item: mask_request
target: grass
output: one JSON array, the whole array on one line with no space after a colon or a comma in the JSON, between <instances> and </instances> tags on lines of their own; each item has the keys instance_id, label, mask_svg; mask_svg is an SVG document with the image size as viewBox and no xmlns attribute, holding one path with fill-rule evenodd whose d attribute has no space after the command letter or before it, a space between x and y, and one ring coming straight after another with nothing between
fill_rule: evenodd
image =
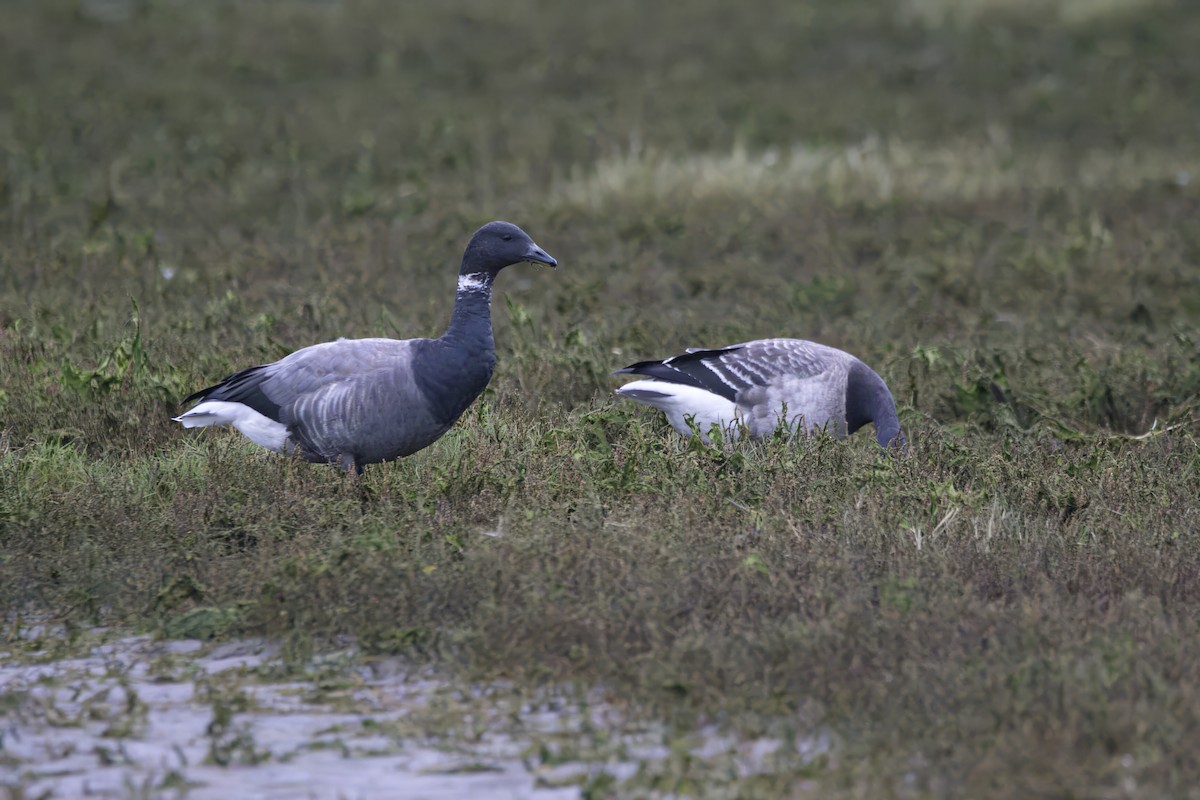
<instances>
[{"instance_id":1,"label":"grass","mask_svg":"<svg viewBox=\"0 0 1200 800\"><path fill-rule=\"evenodd\" d=\"M1186 2L980 2L953 13L945 3L832 2L657 5L619 1L577 8L545 3L76 3L10 3L0 37L0 547L0 606L10 630L31 617L216 638L260 633L286 641L298 660L349 633L370 651L430 663L461 679L607 686L637 715L687 728L711 719L749 736L806 726L837 732L839 756L767 782L681 759L627 790L840 796L1194 796L1200 781L1200 671L1193 653L1200 617L1200 425L1200 148L1196 147L1199 14ZM229 372L335 336L437 335L449 315L456 258L474 226L496 216L520 223L563 264L557 273L517 267L501 276L495 313L500 367L485 395L441 442L408 460L367 470L368 502L338 472L271 456L229 432L186 433L169 421L179 398ZM649 410L612 400L610 370L642 358L774 334L812 338L859 354L892 386L913 451L907 460L880 460L869 438L758 442L723 451L682 442ZM591 796L622 793L601 780Z\"/></svg>"}]
</instances>

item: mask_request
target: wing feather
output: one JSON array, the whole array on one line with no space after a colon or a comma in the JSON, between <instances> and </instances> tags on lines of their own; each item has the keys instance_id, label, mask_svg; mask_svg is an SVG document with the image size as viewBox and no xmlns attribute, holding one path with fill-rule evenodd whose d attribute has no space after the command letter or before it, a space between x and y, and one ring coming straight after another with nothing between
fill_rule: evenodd
<instances>
[{"instance_id":1,"label":"wing feather","mask_svg":"<svg viewBox=\"0 0 1200 800\"><path fill-rule=\"evenodd\" d=\"M753 341L716 349L691 349L681 354L658 361L643 361L619 370L613 374L638 374L669 382L701 388L736 402L740 393L758 387L765 387L782 378L804 379L819 376L839 363L854 358L840 350L804 340L792 339L767 339Z\"/></svg>"}]
</instances>

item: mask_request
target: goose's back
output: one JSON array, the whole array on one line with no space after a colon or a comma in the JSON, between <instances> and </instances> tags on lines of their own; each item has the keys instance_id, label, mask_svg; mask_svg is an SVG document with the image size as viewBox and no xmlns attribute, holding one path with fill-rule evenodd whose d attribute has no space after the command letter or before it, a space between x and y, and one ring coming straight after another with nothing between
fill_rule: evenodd
<instances>
[{"instance_id":1,"label":"goose's back","mask_svg":"<svg viewBox=\"0 0 1200 800\"><path fill-rule=\"evenodd\" d=\"M287 426L306 458L316 461L328 461L351 454L360 465L407 455L432 443L454 422L441 420L413 374L415 356L432 345L431 340L341 339L301 349L270 366L270 375L263 381L262 391L280 406L280 421Z\"/></svg>"}]
</instances>

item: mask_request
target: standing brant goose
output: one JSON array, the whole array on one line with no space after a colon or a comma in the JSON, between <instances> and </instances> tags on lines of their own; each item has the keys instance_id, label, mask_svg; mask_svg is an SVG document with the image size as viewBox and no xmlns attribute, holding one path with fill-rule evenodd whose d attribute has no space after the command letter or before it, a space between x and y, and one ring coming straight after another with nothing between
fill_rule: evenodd
<instances>
[{"instance_id":1,"label":"standing brant goose","mask_svg":"<svg viewBox=\"0 0 1200 800\"><path fill-rule=\"evenodd\" d=\"M279 453L296 453L310 462L335 463L361 474L365 465L404 457L428 446L444 434L488 384L496 362L490 308L493 280L504 267L526 261L555 267L558 262L514 224L494 220L475 232L465 250L460 267L455 305L448 329L439 339L341 339L300 349L276 362L244 369L185 399L202 401L174 420L188 428L230 424L260 446Z\"/></svg>"},{"instance_id":2,"label":"standing brant goose","mask_svg":"<svg viewBox=\"0 0 1200 800\"><path fill-rule=\"evenodd\" d=\"M717 349L688 349L685 353L659 361L642 361L612 373L647 376L616 389L618 395L664 411L672 428L688 437L697 429L706 443L711 426L717 425L725 436L736 437L743 426L752 438L770 436L783 421L792 430L826 428L839 439L871 422L875 426L877 442L884 448L907 449L892 396L883 380L863 362L846 352L805 340L778 338L747 342Z\"/></svg>"}]
</instances>

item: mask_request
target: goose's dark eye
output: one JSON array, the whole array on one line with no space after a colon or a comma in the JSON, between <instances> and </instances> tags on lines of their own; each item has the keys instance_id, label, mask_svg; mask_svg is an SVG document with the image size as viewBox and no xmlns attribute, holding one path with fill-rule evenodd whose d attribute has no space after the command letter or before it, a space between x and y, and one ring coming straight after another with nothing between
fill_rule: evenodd
<instances>
[{"instance_id":1,"label":"goose's dark eye","mask_svg":"<svg viewBox=\"0 0 1200 800\"><path fill-rule=\"evenodd\" d=\"M514 237L510 234L506 234L501 238L506 241L511 241Z\"/></svg>"}]
</instances>

